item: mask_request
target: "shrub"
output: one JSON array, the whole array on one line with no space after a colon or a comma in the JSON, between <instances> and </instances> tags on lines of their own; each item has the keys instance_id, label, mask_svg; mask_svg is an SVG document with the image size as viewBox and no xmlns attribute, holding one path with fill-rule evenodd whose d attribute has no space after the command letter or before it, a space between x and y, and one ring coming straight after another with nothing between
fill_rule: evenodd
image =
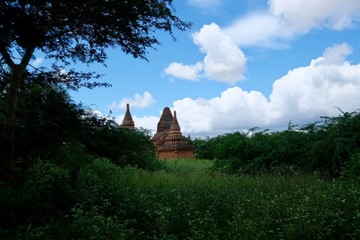
<instances>
[{"instance_id":1,"label":"shrub","mask_svg":"<svg viewBox=\"0 0 360 240\"><path fill-rule=\"evenodd\" d=\"M300 128L290 124L289 129L284 131L270 132L266 130L262 132L255 132L251 134L246 134L238 132L231 133L204 140L195 140L196 146L199 147L198 157L206 156L217 161L215 165L229 173L238 173L253 174L275 172L277 174L288 174L292 172L291 168L298 172L307 174L320 173L321 176L329 178L335 178L340 176L344 163L349 161L350 157L360 151L360 114L356 112L350 113L342 113L342 115L335 117L323 117L322 121L306 125ZM353 159L348 164L352 165L352 170L347 166L347 171L356 171L357 160Z\"/></svg>"},{"instance_id":2,"label":"shrub","mask_svg":"<svg viewBox=\"0 0 360 240\"><path fill-rule=\"evenodd\" d=\"M348 178L356 179L360 179L360 153L356 153L350 157L350 160L346 162L345 163L342 169L342 176Z\"/></svg>"},{"instance_id":3,"label":"shrub","mask_svg":"<svg viewBox=\"0 0 360 240\"><path fill-rule=\"evenodd\" d=\"M18 238L23 240L25 235L30 237L27 239L36 239L36 236L40 237L48 231L54 231L56 224L55 222L63 218L66 213L73 203L70 176L68 170L62 168L52 163L42 161L38 161L24 173L22 177L18 179L15 185L11 185L2 183L0 193L0 225L2 230L6 229L4 235L9 234L14 237L15 235L22 236Z\"/></svg>"},{"instance_id":4,"label":"shrub","mask_svg":"<svg viewBox=\"0 0 360 240\"><path fill-rule=\"evenodd\" d=\"M69 171L54 164L42 161L40 161L32 166L26 173L26 178L24 183L21 187L19 193L19 205L24 208L23 216L30 220L33 225L42 224L46 222L53 217L58 217L62 215L64 210L66 210L71 204L71 185ZM27 209L30 205L32 209Z\"/></svg>"}]
</instances>

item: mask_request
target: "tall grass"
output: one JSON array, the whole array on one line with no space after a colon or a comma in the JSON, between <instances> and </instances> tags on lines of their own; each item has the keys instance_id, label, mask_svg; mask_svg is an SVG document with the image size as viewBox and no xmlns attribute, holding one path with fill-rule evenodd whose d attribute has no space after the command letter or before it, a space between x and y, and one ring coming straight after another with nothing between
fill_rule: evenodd
<instances>
[{"instance_id":1,"label":"tall grass","mask_svg":"<svg viewBox=\"0 0 360 240\"><path fill-rule=\"evenodd\" d=\"M360 237L360 188L359 183L338 181L325 181L313 176L295 176L291 177L267 175L261 176L231 176L219 174L210 171L212 162L183 160L165 162L165 171L151 173L134 169L123 169L120 178L127 176L127 186L132 189L132 196L140 202L145 211L153 214L152 224L156 226L156 237L167 237L171 236L175 239L276 239L320 239L355 238Z\"/></svg>"},{"instance_id":2,"label":"tall grass","mask_svg":"<svg viewBox=\"0 0 360 240\"><path fill-rule=\"evenodd\" d=\"M178 158L180 159L168 160L163 160L161 161L163 170L169 173L172 173L176 175L184 175L196 173L198 174L203 173L208 173L211 169L213 165L213 161L201 159L196 159Z\"/></svg>"},{"instance_id":3,"label":"tall grass","mask_svg":"<svg viewBox=\"0 0 360 240\"><path fill-rule=\"evenodd\" d=\"M23 223L10 231L4 228L0 231L15 239L36 239L40 236L44 239L53 239L54 225L57 230L56 239L360 239L360 186L359 182L338 180L326 181L313 176L279 176L265 175L261 176L229 175L213 172L209 161L189 160L183 159L163 162L164 171L151 172L131 167L120 169L106 160L98 159L92 163L80 169L75 186L70 191L73 195L66 197L73 205L63 218L49 219L47 224L34 226L28 223ZM44 164L37 167L39 171L46 175L57 174L60 170L54 171ZM17 205L15 194L6 205ZM36 200L40 203L47 200L46 195L42 200L38 195ZM20 229L15 237L11 233ZM37 186L31 185L37 192ZM58 199L53 194L52 199ZM19 197L23 202L25 197ZM41 203L36 206L41 208Z\"/></svg>"}]
</instances>

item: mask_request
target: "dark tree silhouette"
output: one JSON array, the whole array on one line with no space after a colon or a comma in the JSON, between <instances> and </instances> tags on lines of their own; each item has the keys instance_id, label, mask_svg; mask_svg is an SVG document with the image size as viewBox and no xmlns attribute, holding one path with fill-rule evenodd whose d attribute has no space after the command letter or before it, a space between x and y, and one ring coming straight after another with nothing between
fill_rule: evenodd
<instances>
[{"instance_id":1,"label":"dark tree silhouette","mask_svg":"<svg viewBox=\"0 0 360 240\"><path fill-rule=\"evenodd\" d=\"M182 21L174 15L173 0L134 0L130 1L108 0L1 0L0 4L0 79L7 88L2 94L6 94L5 121L1 151L0 172L2 178L11 177L15 166L15 152L13 148L14 128L17 106L17 97L24 74L32 74L28 68L30 60L34 57L35 50L46 54L47 58L54 59L56 63L51 70L42 69L42 73L46 75L45 79L49 81L60 81L75 89L82 86L91 87L105 84L82 84L82 80L88 80L98 76L93 73L83 73L72 70L67 74L59 74L58 70L75 62L90 64L95 62L104 63L107 57L106 49L120 47L122 51L136 58L146 59L147 48L152 48L160 42L153 34L158 30L166 32L173 36L173 28L183 31L190 27L190 23Z\"/></svg>"}]
</instances>

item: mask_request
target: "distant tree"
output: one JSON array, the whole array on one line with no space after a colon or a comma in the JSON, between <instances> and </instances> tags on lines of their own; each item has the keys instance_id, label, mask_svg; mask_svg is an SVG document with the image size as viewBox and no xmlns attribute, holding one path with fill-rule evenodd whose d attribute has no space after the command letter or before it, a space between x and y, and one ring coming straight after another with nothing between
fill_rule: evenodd
<instances>
[{"instance_id":1,"label":"distant tree","mask_svg":"<svg viewBox=\"0 0 360 240\"><path fill-rule=\"evenodd\" d=\"M88 110L80 104L75 104L71 99L67 91L60 84L45 84L36 80L27 79L25 84L20 87L20 93L17 104L17 115L14 128L16 136L14 140L14 146L16 150L16 157L21 163L21 167L29 166L35 160L40 157L47 158L49 153L54 153L58 147L64 144L73 142L79 139L83 128L84 117L88 115ZM4 103L4 99L0 99L0 104ZM0 124L3 124L4 120L0 118Z\"/></svg>"},{"instance_id":2,"label":"distant tree","mask_svg":"<svg viewBox=\"0 0 360 240\"><path fill-rule=\"evenodd\" d=\"M82 82L99 76L94 73L86 73L70 70L65 74L60 74L60 69L64 68L74 62L89 64L96 62L104 64L107 57L106 49L120 47L122 51L136 58L146 59L147 48L152 48L159 43L158 39L153 35L155 31L159 30L167 32L172 36L174 28L183 31L190 27L190 23L184 22L174 15L172 0L138 0L128 1L106 0L3 0L0 3L0 76L2 84L7 86L7 91L0 93L6 95L6 103L4 107L5 123L3 129L3 138L1 150L0 171L2 178L11 177L15 167L15 153L13 145L14 137L14 126L17 108L17 98L24 74L33 74L29 68L29 63L37 50L44 53L46 57L55 60L56 65L52 65L52 69L42 69L36 74L42 74L46 81L63 82L68 87L76 89L82 86L91 87L105 84L87 83Z\"/></svg>"},{"instance_id":3,"label":"distant tree","mask_svg":"<svg viewBox=\"0 0 360 240\"><path fill-rule=\"evenodd\" d=\"M62 85L45 83L37 77L33 78L31 77L26 79L26 83L21 85L17 108L18 108L15 126L15 130L17 138L14 139L14 145L16 152L17 166L24 170L29 168L39 159L44 159L52 161L62 166L66 166L73 170L78 169L90 159L94 156L99 157L108 158L114 163L120 166L130 165L148 169L155 169L158 165L153 145L148 134L144 131L139 129L131 129L121 128L121 126L106 116L100 116L81 104L76 104ZM4 99L0 97L0 106L4 104ZM4 122L4 118L0 118L0 125ZM0 92L4 90L4 87L0 87Z\"/></svg>"}]
</instances>

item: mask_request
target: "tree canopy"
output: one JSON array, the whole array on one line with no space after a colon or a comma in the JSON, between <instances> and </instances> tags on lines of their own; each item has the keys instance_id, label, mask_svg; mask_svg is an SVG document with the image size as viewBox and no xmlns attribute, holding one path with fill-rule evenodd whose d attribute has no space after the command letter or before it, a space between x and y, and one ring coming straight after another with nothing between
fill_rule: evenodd
<instances>
[{"instance_id":1,"label":"tree canopy","mask_svg":"<svg viewBox=\"0 0 360 240\"><path fill-rule=\"evenodd\" d=\"M36 74L41 75L44 81L65 83L66 87L76 89L83 86L90 87L107 84L87 83L81 82L100 77L95 73L87 73L79 72L70 68L66 74L60 74L59 70L73 63L80 62L87 64L96 62L105 64L107 56L106 49L119 47L122 51L136 58L146 59L147 49L155 47L160 42L155 35L155 31L164 31L173 36L173 29L183 31L189 28L191 24L183 21L174 15L175 10L171 0L135 0L129 1L105 0L2 0L0 5L0 79L7 90L1 93L7 99L3 110L5 117L5 123L3 129L3 142L1 151L0 172L12 172L14 168L14 152L13 148L14 130L14 125L17 108L17 98L22 81L27 75ZM51 69L44 68L32 70L28 68L31 59L37 51L44 53L46 58L53 59L54 63Z\"/></svg>"},{"instance_id":2,"label":"tree canopy","mask_svg":"<svg viewBox=\"0 0 360 240\"><path fill-rule=\"evenodd\" d=\"M106 0L32 0L6 0L0 2L0 28L1 54L11 68L14 63L11 58L13 50L37 48L44 52L48 56L67 63L69 59L86 63L99 62L105 62L107 48L120 46L123 51L137 57L146 58L146 48L151 47L159 43L158 39L153 35L156 30L161 30L172 34L174 27L181 30L187 29L190 25L172 14L172 0L138 0L128 1Z\"/></svg>"}]
</instances>

